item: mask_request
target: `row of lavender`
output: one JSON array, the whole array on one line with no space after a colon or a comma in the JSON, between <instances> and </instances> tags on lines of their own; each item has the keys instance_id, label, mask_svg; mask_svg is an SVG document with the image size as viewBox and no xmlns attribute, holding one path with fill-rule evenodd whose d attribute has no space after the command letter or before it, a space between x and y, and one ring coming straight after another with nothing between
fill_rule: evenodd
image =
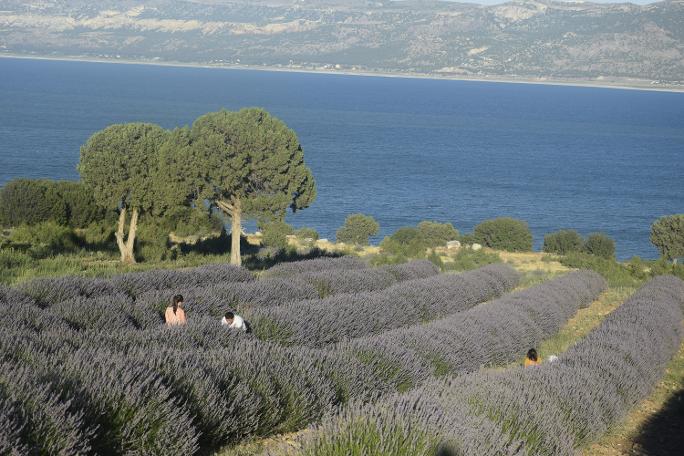
<instances>
[{"instance_id":1,"label":"row of lavender","mask_svg":"<svg viewBox=\"0 0 684 456\"><path fill-rule=\"evenodd\" d=\"M531 347L537 347L541 341L553 335L580 309L594 301L607 286L605 280L598 274L592 271L576 271L527 289L508 294L489 303L424 324L393 330L374 336L358 338L339 346L338 350L354 353L362 359L372 360L372 364L377 375L398 385L413 385L435 376L474 371L484 366L504 364L519 359Z\"/></svg>"},{"instance_id":2,"label":"row of lavender","mask_svg":"<svg viewBox=\"0 0 684 456\"><path fill-rule=\"evenodd\" d=\"M519 274L511 267L501 264L495 264L457 275L449 274L436 275L420 280L411 280L400 282L380 291L361 292L349 295L339 295L321 299L286 303L278 307L254 308L248 315L253 321L255 327L263 329L259 332L260 337L275 340L286 345L301 345L320 348L338 342L412 325L469 309L480 303L499 296L515 287L519 280Z\"/></svg>"},{"instance_id":3,"label":"row of lavender","mask_svg":"<svg viewBox=\"0 0 684 456\"><path fill-rule=\"evenodd\" d=\"M40 304L47 306L58 302L80 298L95 298L111 295L124 295L134 300L149 292L192 289L216 286L232 286L232 292L238 298L250 299L261 296L247 285L256 281L254 274L243 268L227 264L214 264L180 270L157 270L120 274L108 279L74 277L34 279L19 286L18 290L28 294ZM403 275L415 272L416 266L404 271L405 266L369 269L366 263L355 257L335 258L325 258L282 264L266 271L265 276L269 278L260 284L260 290L276 294L284 284L292 284L285 298L300 299L321 296L317 288L327 288L330 293L380 289L400 280L406 280ZM437 274L437 269L428 262L415 262L421 265L424 274ZM348 271L348 277L339 277L339 271ZM298 293L294 292L297 286L303 289ZM271 285L275 291L268 291ZM267 300L261 297L259 303Z\"/></svg>"},{"instance_id":4,"label":"row of lavender","mask_svg":"<svg viewBox=\"0 0 684 456\"><path fill-rule=\"evenodd\" d=\"M126 274L108 279L91 279L75 277L35 280L22 285L14 292L28 296L41 308L48 310L43 316L45 321L66 320L75 329L112 329L117 328L150 329L163 325L164 310L173 295L181 292L185 297L188 315L193 319L205 317L219 320L227 310L245 311L252 307L273 306L304 299L320 299L321 295L344 295L351 292L381 290L409 277L416 279L437 275L438 270L431 262L417 261L402 265L384 268L368 268L361 260L340 258L304 261L299 272L293 265L288 268L293 273L288 277L271 277L255 280L249 271L229 265L215 265L181 271L154 271ZM318 272L308 271L312 266L317 268ZM34 312L28 308L18 312Z\"/></svg>"},{"instance_id":5,"label":"row of lavender","mask_svg":"<svg viewBox=\"0 0 684 456\"><path fill-rule=\"evenodd\" d=\"M480 372L445 381L432 380L406 394L386 398L380 404L368 406L352 406L317 429L297 454L324 456L345 455L362 446L364 455L520 455L575 455L578 449L606 431L652 390L682 341L682 323L684 304L684 282L671 276L662 276L649 282L602 322L600 326L561 356L558 361L529 369L515 369L498 372Z\"/></svg>"},{"instance_id":6,"label":"row of lavender","mask_svg":"<svg viewBox=\"0 0 684 456\"><path fill-rule=\"evenodd\" d=\"M165 328L157 324L149 329L107 323L117 312L104 313L97 324L77 324L77 310L65 319L56 309L67 310L69 301L48 305L16 290L0 289L0 313L5 316L0 322L0 423L7 424L0 429L0 453L24 454L26 449L39 454L127 453L148 454L191 454L201 447L210 447L247 438L299 429L320 418L333 407L349 400L392 390L392 385L377 378L370 367L344 352L282 347L221 329L212 318L199 316L183 328ZM111 305L111 294L101 296L101 305ZM88 316L93 308L79 307ZM506 285L502 283L496 287L503 292ZM399 270L406 272L412 267L408 265ZM410 281L419 284L429 278ZM458 282L458 276L450 275L451 279Z\"/></svg>"}]
</instances>

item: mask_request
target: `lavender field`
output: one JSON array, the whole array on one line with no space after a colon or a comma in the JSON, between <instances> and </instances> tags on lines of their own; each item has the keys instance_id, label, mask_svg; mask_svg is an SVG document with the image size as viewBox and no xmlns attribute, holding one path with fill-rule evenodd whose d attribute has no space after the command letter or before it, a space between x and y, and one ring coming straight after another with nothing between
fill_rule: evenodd
<instances>
[{"instance_id":1,"label":"lavender field","mask_svg":"<svg viewBox=\"0 0 684 456\"><path fill-rule=\"evenodd\" d=\"M572 271L530 287L521 287L521 274L507 264L496 264L458 274L443 274L427 260L373 268L357 258L315 259L279 265L258 275L242 268L222 264L182 270L129 273L102 280L73 277L34 280L13 288L0 287L0 455L181 455L204 454L255 439L306 429L296 447L274 450L273 454L338 455L396 455L571 454L606 431L652 389L682 340L683 281L670 276L654 278L554 362L524 370L510 365L565 325L578 311L594 302L608 286L603 278L592 271ZM177 327L164 326L164 310L177 292L185 296L188 324ZM218 322L227 309L237 311L253 324L253 334L225 329ZM641 355L644 346L650 347L648 360Z\"/></svg>"}]
</instances>

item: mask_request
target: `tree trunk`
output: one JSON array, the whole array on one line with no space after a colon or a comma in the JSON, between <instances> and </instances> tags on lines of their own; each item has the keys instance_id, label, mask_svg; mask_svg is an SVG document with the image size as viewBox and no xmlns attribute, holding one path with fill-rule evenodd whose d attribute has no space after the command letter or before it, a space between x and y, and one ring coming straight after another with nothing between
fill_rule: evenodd
<instances>
[{"instance_id":1,"label":"tree trunk","mask_svg":"<svg viewBox=\"0 0 684 456\"><path fill-rule=\"evenodd\" d=\"M237 265L241 265L240 239L241 237L241 213L242 215L240 199L237 197L233 197L230 202L223 200L218 200L216 203L219 209L228 215L231 219L231 264Z\"/></svg>"},{"instance_id":2,"label":"tree trunk","mask_svg":"<svg viewBox=\"0 0 684 456\"><path fill-rule=\"evenodd\" d=\"M125 255L122 261L126 264L135 264L136 262L134 254L134 249L139 215L139 211L136 207L132 212L128 235L125 246Z\"/></svg>"},{"instance_id":3,"label":"tree trunk","mask_svg":"<svg viewBox=\"0 0 684 456\"><path fill-rule=\"evenodd\" d=\"M241 231L241 208L239 199L235 198L232 203L233 208L231 216L231 264L237 265L241 265L241 254L240 249Z\"/></svg>"},{"instance_id":4,"label":"tree trunk","mask_svg":"<svg viewBox=\"0 0 684 456\"><path fill-rule=\"evenodd\" d=\"M119 215L117 231L115 234L116 241L121 255L121 262L125 264L132 264L136 263L134 255L134 246L139 214L138 209L134 209L132 213L129 229L128 238L125 240L125 228L127 212L127 208L122 208Z\"/></svg>"},{"instance_id":5,"label":"tree trunk","mask_svg":"<svg viewBox=\"0 0 684 456\"><path fill-rule=\"evenodd\" d=\"M117 230L115 234L117 245L119 249L121 256L121 262L125 262L125 252L126 248L124 239L125 233L125 225L127 212L127 208L122 208L119 215L118 224Z\"/></svg>"}]
</instances>

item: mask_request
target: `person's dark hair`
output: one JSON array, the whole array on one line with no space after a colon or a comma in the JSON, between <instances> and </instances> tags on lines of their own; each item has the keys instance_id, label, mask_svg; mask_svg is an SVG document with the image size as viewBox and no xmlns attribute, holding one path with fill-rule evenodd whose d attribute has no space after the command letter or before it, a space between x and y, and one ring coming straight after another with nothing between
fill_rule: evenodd
<instances>
[{"instance_id":1,"label":"person's dark hair","mask_svg":"<svg viewBox=\"0 0 684 456\"><path fill-rule=\"evenodd\" d=\"M176 295L172 297L172 305L174 314L176 314L176 312L178 308L178 304L183 302L184 300L183 296L179 294Z\"/></svg>"},{"instance_id":2,"label":"person's dark hair","mask_svg":"<svg viewBox=\"0 0 684 456\"><path fill-rule=\"evenodd\" d=\"M225 314L226 321L227 320L234 319L234 313L230 311Z\"/></svg>"},{"instance_id":3,"label":"person's dark hair","mask_svg":"<svg viewBox=\"0 0 684 456\"><path fill-rule=\"evenodd\" d=\"M527 358L533 361L537 361L538 360L538 356L537 351L533 348L531 348L527 353Z\"/></svg>"}]
</instances>

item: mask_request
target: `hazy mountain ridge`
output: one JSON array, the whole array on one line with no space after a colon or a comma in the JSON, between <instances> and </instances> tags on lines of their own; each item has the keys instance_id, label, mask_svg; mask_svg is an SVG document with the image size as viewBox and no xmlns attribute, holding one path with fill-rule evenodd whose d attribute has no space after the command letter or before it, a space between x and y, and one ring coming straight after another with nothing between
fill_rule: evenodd
<instances>
[{"instance_id":1,"label":"hazy mountain ridge","mask_svg":"<svg viewBox=\"0 0 684 456\"><path fill-rule=\"evenodd\" d=\"M640 79L675 85L684 84L684 1L667 1L649 5L570 3L547 1L516 1L497 6L425 1L325 1L321 0L285 1L160 0L116 1L49 0L29 2L0 0L0 53L95 57L198 63L282 66L293 68L354 70L448 75L577 79Z\"/></svg>"}]
</instances>

